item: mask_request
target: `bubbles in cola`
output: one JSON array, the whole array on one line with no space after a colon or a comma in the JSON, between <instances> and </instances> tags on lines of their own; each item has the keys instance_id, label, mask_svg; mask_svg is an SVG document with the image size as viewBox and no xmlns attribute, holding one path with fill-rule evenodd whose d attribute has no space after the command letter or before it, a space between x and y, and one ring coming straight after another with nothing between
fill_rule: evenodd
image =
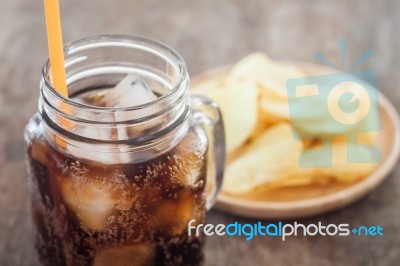
<instances>
[{"instance_id":1,"label":"bubbles in cola","mask_svg":"<svg viewBox=\"0 0 400 266\"><path fill-rule=\"evenodd\" d=\"M107 219L112 213L113 209L122 210L129 210L132 203L135 198L131 191L127 180L123 173L115 172L108 176L103 176L99 173L89 177L89 170L83 166L78 161L72 164L66 172L70 174L71 178L66 178L60 177L59 185L62 197L66 203L77 215L82 225L91 230L104 230L106 227Z\"/></svg>"},{"instance_id":2,"label":"bubbles in cola","mask_svg":"<svg viewBox=\"0 0 400 266\"><path fill-rule=\"evenodd\" d=\"M112 247L103 249L96 253L94 260L93 265L98 266L108 266L112 265L127 266L131 266L133 263L138 266L150 266L155 265L156 249L156 244L134 244L117 247Z\"/></svg>"},{"instance_id":3,"label":"bubbles in cola","mask_svg":"<svg viewBox=\"0 0 400 266\"><path fill-rule=\"evenodd\" d=\"M30 176L30 187L32 191L32 211L38 233L37 244L42 265L201 265L203 260L202 248L203 237L188 236L187 227L189 221L194 218L199 223L204 222L205 215L204 188L205 184L207 144L204 133L196 124L190 124L188 131L176 146L159 155L137 163L125 154L118 157L109 157L90 152L94 144L86 143L86 153L69 145L65 151L47 139L41 131L44 126L42 120L37 117L27 126L31 130L27 148ZM133 76L127 76L114 89L94 92L80 97L84 103L101 106L120 106L139 105L153 100L157 97L144 83ZM117 139L128 134L124 128L118 128ZM97 137L108 132L97 132L95 127L88 133ZM102 136L113 140L116 134L110 131L108 136Z\"/></svg>"}]
</instances>

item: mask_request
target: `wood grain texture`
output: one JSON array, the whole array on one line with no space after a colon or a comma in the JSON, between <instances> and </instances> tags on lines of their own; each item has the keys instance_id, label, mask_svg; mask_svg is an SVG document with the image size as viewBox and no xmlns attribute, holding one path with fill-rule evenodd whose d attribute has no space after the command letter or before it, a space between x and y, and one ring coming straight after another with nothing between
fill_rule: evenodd
<instances>
[{"instance_id":1,"label":"wood grain texture","mask_svg":"<svg viewBox=\"0 0 400 266\"><path fill-rule=\"evenodd\" d=\"M348 59L354 60L367 49L371 49L375 55L364 65L377 71L380 90L390 98L396 107L400 106L400 58L398 29L400 25L400 1L394 0L381 1L367 0L308 1L272 0L258 1L222 0L218 1L176 0L169 1L157 0L99 0L93 1L61 0L64 41L75 40L85 36L108 33L138 34L157 39L176 49L186 60L191 76L213 67L233 63L250 52L262 51L277 59L314 60L315 53L320 50L339 63L337 39L346 38L349 42ZM38 84L42 66L47 57L47 48L42 1L4 0L0 8L0 161L0 265L38 265L33 245L32 227L29 210L27 181L24 161L23 128L30 116L37 110ZM320 266L363 265L398 265L400 258L400 166L398 166L385 183L364 199L342 210L319 217L300 221L306 223L348 223L352 225L381 225L384 229L385 237L337 237L328 239L323 237L301 237L291 238L284 242L274 238L258 237L248 243L244 238L214 237L209 238L206 245L207 265L316 265ZM210 223L249 222L253 221L212 211L207 218Z\"/></svg>"}]
</instances>

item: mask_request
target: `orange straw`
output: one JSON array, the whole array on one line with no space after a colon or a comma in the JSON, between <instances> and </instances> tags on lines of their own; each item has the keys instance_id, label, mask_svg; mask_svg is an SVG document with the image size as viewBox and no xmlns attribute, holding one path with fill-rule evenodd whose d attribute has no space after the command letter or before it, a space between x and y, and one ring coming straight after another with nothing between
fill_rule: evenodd
<instances>
[{"instance_id":1,"label":"orange straw","mask_svg":"<svg viewBox=\"0 0 400 266\"><path fill-rule=\"evenodd\" d=\"M62 36L61 23L60 16L60 12L58 0L44 0L45 11L46 21L48 40L48 44L50 60L51 71L52 75L53 86L58 93L65 97L68 97L68 93L66 81L66 72L64 62L64 56ZM73 124L69 121L62 118L58 119L59 124L70 130L73 128ZM55 134L54 138L57 145L65 149L67 146L65 140ZM72 113L71 107L63 103L61 103L60 107L65 113L70 114Z\"/></svg>"},{"instance_id":2,"label":"orange straw","mask_svg":"<svg viewBox=\"0 0 400 266\"><path fill-rule=\"evenodd\" d=\"M44 0L45 11L48 40L48 44L50 60L51 68L52 73L53 85L57 92L65 97L68 97L68 92L66 82L66 75L64 61L64 57L62 35L61 26L59 5L58 0Z\"/></svg>"}]
</instances>

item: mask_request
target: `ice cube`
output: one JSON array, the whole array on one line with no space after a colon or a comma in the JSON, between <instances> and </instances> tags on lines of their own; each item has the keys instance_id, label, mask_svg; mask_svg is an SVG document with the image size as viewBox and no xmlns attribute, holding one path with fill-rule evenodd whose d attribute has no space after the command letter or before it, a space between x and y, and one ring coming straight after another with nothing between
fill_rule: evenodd
<instances>
[{"instance_id":1,"label":"ice cube","mask_svg":"<svg viewBox=\"0 0 400 266\"><path fill-rule=\"evenodd\" d=\"M78 97L74 97L73 100L75 103L83 104L87 105L91 105L89 104L91 103L86 100Z\"/></svg>"},{"instance_id":2,"label":"ice cube","mask_svg":"<svg viewBox=\"0 0 400 266\"><path fill-rule=\"evenodd\" d=\"M111 147L101 144L97 144L79 143L79 148L78 146L68 145L67 146L68 151L75 157L80 159L84 159L94 161L105 164L119 164L128 163L132 161L131 156L127 153L120 152L116 151L111 153L112 152L97 152L98 150L102 150L107 151Z\"/></svg>"},{"instance_id":3,"label":"ice cube","mask_svg":"<svg viewBox=\"0 0 400 266\"><path fill-rule=\"evenodd\" d=\"M46 143L45 144L44 140L38 139L36 141L32 143L31 147L30 154L32 158L33 159L45 165L49 164L48 163L48 155L49 151L48 151Z\"/></svg>"},{"instance_id":4,"label":"ice cube","mask_svg":"<svg viewBox=\"0 0 400 266\"><path fill-rule=\"evenodd\" d=\"M105 230L107 218L110 214L114 205L114 201L106 191L102 193L102 188L94 185L90 186L74 186L72 180L69 179L64 181L61 187L61 193L66 203L76 214L81 223L86 227L92 230Z\"/></svg>"},{"instance_id":5,"label":"ice cube","mask_svg":"<svg viewBox=\"0 0 400 266\"><path fill-rule=\"evenodd\" d=\"M157 99L157 96L153 92L147 85L145 81L136 76L131 74L132 75L128 75L123 79L120 82L115 88L110 90L107 94L106 93L101 101L104 101L106 106L113 107L131 107L140 105L148 103Z\"/></svg>"},{"instance_id":6,"label":"ice cube","mask_svg":"<svg viewBox=\"0 0 400 266\"><path fill-rule=\"evenodd\" d=\"M127 76L118 83L116 87L107 91L107 93L102 94L101 101L100 103L93 103L97 105L111 107L130 107L148 103L157 99L157 97L153 92L146 84L145 81L133 74ZM122 151L122 146L117 147L121 152L116 152L112 153L108 152L99 152L94 156L92 151L106 150L111 147L100 144L80 143L76 145L68 145L67 150L73 155L79 158L98 161L106 164L121 163L127 163L133 160L129 154ZM102 128L95 126L90 127L86 125L80 127L77 124L73 130L76 134L93 139L108 140L124 140L129 139L129 136L127 127L123 125L116 125L116 132L110 128ZM104 114L104 121L120 121L133 119L148 115L149 114L145 112L136 113L136 116L129 116L122 112L116 112L113 114ZM83 102L80 100L75 100L78 102ZM147 109L148 113L152 109Z\"/></svg>"},{"instance_id":7,"label":"ice cube","mask_svg":"<svg viewBox=\"0 0 400 266\"><path fill-rule=\"evenodd\" d=\"M68 151L77 158L100 162L106 164L126 163L131 160L130 156L126 153L118 152L118 149L114 149L114 152L107 152L112 148L116 148L108 145L102 144L95 144L84 142L80 142L75 144L68 144L67 147ZM73 132L81 136L97 140L117 140L111 128L107 129L103 128L84 126L85 127L75 128L74 127ZM120 134L118 131L118 138L121 137L123 130Z\"/></svg>"},{"instance_id":8,"label":"ice cube","mask_svg":"<svg viewBox=\"0 0 400 266\"><path fill-rule=\"evenodd\" d=\"M155 229L163 228L163 232L168 236L176 236L180 235L187 229L187 225L190 220L198 218L196 217L195 208L196 206L193 195L190 191L185 189L177 194L177 199L173 200L164 199L160 202L157 203L158 207L153 217L154 221L154 225Z\"/></svg>"},{"instance_id":9,"label":"ice cube","mask_svg":"<svg viewBox=\"0 0 400 266\"><path fill-rule=\"evenodd\" d=\"M204 171L204 166L205 162L204 155L207 148L205 144L203 144L207 142L202 142L198 141L197 136L193 132L189 132L185 137L178 145L175 150L176 153L172 156L170 163L173 170L173 176L175 177L176 181L183 185L191 187L195 187L201 179Z\"/></svg>"},{"instance_id":10,"label":"ice cube","mask_svg":"<svg viewBox=\"0 0 400 266\"><path fill-rule=\"evenodd\" d=\"M103 127L100 127L96 124L92 125L88 125L84 124L85 125L77 125L73 128L72 132L84 137L99 140L112 140L113 136L111 127L107 128ZM102 121L106 122L107 121L112 121L113 119L113 115L109 115L103 114L102 117Z\"/></svg>"},{"instance_id":11,"label":"ice cube","mask_svg":"<svg viewBox=\"0 0 400 266\"><path fill-rule=\"evenodd\" d=\"M155 265L156 253L156 245L152 243L143 243L139 244L132 244L121 246L108 247L100 250L96 253L93 262L93 266L107 266L111 265L128 266L134 265L137 266L150 266Z\"/></svg>"},{"instance_id":12,"label":"ice cube","mask_svg":"<svg viewBox=\"0 0 400 266\"><path fill-rule=\"evenodd\" d=\"M87 170L83 169L78 166L79 169L68 169L69 177L65 178L61 177L59 181L63 198L66 203L76 214L79 220L83 226L91 230L98 231L102 231L106 230L108 218L112 215L114 210L128 210L134 201L134 196L131 192L128 185L122 178L116 175L110 176L106 175L102 177L88 176Z\"/></svg>"},{"instance_id":13,"label":"ice cube","mask_svg":"<svg viewBox=\"0 0 400 266\"><path fill-rule=\"evenodd\" d=\"M106 106L121 107L130 107L142 105L156 100L157 96L153 92L148 86L144 80L132 74L126 76L116 87L103 96L103 101ZM119 111L115 112L115 120L124 121L141 118L145 117L155 112L151 107L146 107L145 109L137 110L133 113L128 113ZM120 125L117 128L119 138L128 139L130 134L135 135L145 130L147 126L143 124L143 127L135 126L135 132L132 132L127 128Z\"/></svg>"}]
</instances>

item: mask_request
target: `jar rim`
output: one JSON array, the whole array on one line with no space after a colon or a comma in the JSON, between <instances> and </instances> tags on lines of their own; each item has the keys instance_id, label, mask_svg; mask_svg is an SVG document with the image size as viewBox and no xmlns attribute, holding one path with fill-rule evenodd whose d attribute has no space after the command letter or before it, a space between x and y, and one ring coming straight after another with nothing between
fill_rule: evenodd
<instances>
[{"instance_id":1,"label":"jar rim","mask_svg":"<svg viewBox=\"0 0 400 266\"><path fill-rule=\"evenodd\" d=\"M169 100L179 93L180 89L186 86L187 81L189 77L186 65L182 57L173 49L163 43L150 38L136 35L110 34L104 35L96 35L84 38L68 43L64 47L64 51L66 55L88 47L93 44L99 45L100 43L111 44L139 45L146 46L150 49L158 51L161 56L164 53L170 55L175 62L179 70L178 77L178 81L174 84L169 92L150 102L138 105L126 107L107 107L90 105L72 100L71 98L63 96L54 87L50 77L50 59L48 59L42 69L42 77L45 85L52 96L65 103L73 107L85 109L91 109L95 111L102 111L106 112L115 111L132 111L139 110L153 106Z\"/></svg>"},{"instance_id":2,"label":"jar rim","mask_svg":"<svg viewBox=\"0 0 400 266\"><path fill-rule=\"evenodd\" d=\"M62 135L69 139L100 143L128 143L138 145L142 143L153 142L157 139L178 128L186 121L190 113L190 99L188 92L189 76L184 62L180 55L172 49L157 41L144 37L124 35L98 35L73 42L65 46L66 55L65 61L68 89L74 94L74 88L77 88L77 96L80 89L85 90L84 84L88 84L90 90L90 83L106 75L125 74L136 68L145 72L148 66L150 74L169 84L159 97L147 103L139 105L126 107L104 107L91 105L76 101L72 98L65 97L56 91L52 84L50 63L48 60L43 68L40 86L39 107L39 112L46 123L53 133ZM112 87L114 80L106 85ZM156 64L162 65L157 69ZM82 87L78 86L83 80Z\"/></svg>"}]
</instances>

